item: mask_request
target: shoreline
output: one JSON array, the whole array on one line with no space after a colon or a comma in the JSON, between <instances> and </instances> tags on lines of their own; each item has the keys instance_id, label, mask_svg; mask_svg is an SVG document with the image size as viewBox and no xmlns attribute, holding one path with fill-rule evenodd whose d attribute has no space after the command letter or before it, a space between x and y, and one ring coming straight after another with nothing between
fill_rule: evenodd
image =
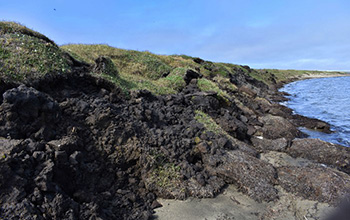
<instances>
[{"instance_id":1,"label":"shoreline","mask_svg":"<svg viewBox=\"0 0 350 220\"><path fill-rule=\"evenodd\" d=\"M323 78L341 77L349 77L350 75L350 73L338 74L330 74L324 73L326 74L305 74L300 76L294 77L292 77L286 80L278 82L276 85L277 85L277 90L284 86L284 85L297 81L310 79Z\"/></svg>"},{"instance_id":2,"label":"shoreline","mask_svg":"<svg viewBox=\"0 0 350 220\"><path fill-rule=\"evenodd\" d=\"M273 96L281 99L284 95L278 92L276 83L291 76L313 73L324 73L320 71L305 71L255 70L247 66L225 63L217 63L184 55L164 56L140 51L124 50L104 45L67 45L59 48L48 38L16 23L2 22L8 43L4 45L6 64L0 72L0 219L9 219L35 215L39 219L112 219L144 220L152 219L161 198L188 199L183 208L175 209L169 206L174 212L167 219L197 210L193 217L224 220L235 219L265 220L320 219L324 209L336 206L342 197L350 192L350 149L315 139L301 139L305 136L297 128L301 126L329 133L329 125L322 121L293 114L292 110L273 101ZM40 48L35 54L29 53L28 44L31 51ZM207 201L207 206L203 207L200 201ZM191 217L182 216L183 220Z\"/></svg>"},{"instance_id":3,"label":"shoreline","mask_svg":"<svg viewBox=\"0 0 350 220\"><path fill-rule=\"evenodd\" d=\"M319 78L326 78L337 77L341 77L350 76L350 74L349 73L339 74L331 74L326 73L322 74L305 74L299 77L302 79L306 79Z\"/></svg>"},{"instance_id":4,"label":"shoreline","mask_svg":"<svg viewBox=\"0 0 350 220\"><path fill-rule=\"evenodd\" d=\"M185 200L167 199L158 199L162 207L155 209L155 213L152 219L157 220L174 220L189 219L198 220L202 219L211 220L227 220L232 219L261 220L261 213L265 213L262 218L281 219L313 219L326 218L336 207L322 202L304 199L287 192L283 188L279 188L280 201L274 204L264 202L260 203L256 202L247 195L242 193L235 185L229 184L222 192L213 198L194 198L190 197ZM285 153L281 152L269 151L273 154L278 154L272 156L267 153L262 153L260 157L265 161L269 163L280 163L284 165L305 167L314 162L300 157L295 158ZM313 75L303 75L299 77L295 77L283 82L283 84L277 87L274 95L285 97L278 89L285 85L297 81L309 79L340 77L349 77L350 74L317 74ZM310 216L306 217L310 210L319 216ZM303 119L314 120L305 116L301 116ZM329 123L316 119L318 122ZM335 145L333 143L325 142L331 145ZM307 136L301 139L308 139ZM305 129L316 130L310 128ZM285 108L292 110L288 107Z\"/></svg>"}]
</instances>

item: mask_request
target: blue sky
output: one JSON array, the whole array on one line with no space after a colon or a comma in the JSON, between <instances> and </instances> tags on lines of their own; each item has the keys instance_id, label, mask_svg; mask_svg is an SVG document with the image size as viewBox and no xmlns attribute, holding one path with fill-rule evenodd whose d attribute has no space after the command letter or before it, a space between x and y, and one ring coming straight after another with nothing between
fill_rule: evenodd
<instances>
[{"instance_id":1,"label":"blue sky","mask_svg":"<svg viewBox=\"0 0 350 220\"><path fill-rule=\"evenodd\" d=\"M78 43L105 43L119 48L141 50L146 50L159 54L184 54L201 57L208 60L248 65L255 68L306 69L331 70L350 70L350 1L346 0L203 0L132 0L96 1L86 0L82 1L50 0L0 0L0 19L16 21L44 34L54 40L57 44Z\"/></svg>"}]
</instances>

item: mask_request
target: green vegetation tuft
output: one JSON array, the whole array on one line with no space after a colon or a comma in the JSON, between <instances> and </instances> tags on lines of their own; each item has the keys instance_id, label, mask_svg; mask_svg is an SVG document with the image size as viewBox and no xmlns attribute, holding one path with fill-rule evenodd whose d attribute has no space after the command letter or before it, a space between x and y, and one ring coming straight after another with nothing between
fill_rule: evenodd
<instances>
[{"instance_id":1,"label":"green vegetation tuft","mask_svg":"<svg viewBox=\"0 0 350 220\"><path fill-rule=\"evenodd\" d=\"M117 77L119 73L118 69L117 68L113 62L109 57L107 57L101 56L97 58L95 62L97 63L94 65L93 72L97 74L104 74L113 76Z\"/></svg>"},{"instance_id":2,"label":"green vegetation tuft","mask_svg":"<svg viewBox=\"0 0 350 220\"><path fill-rule=\"evenodd\" d=\"M111 59L119 72L119 76L117 77L107 73L102 74L101 76L115 83L123 89L126 93L131 90L147 89L155 94L174 94L180 91L186 85L183 78L186 71L187 61L180 57L174 56L175 57L170 56L156 55L149 52L143 52L131 50L125 50L112 47L105 45L65 45L61 47L75 58L78 60L84 61L91 64L94 64L96 59L102 56L111 58Z\"/></svg>"},{"instance_id":3,"label":"green vegetation tuft","mask_svg":"<svg viewBox=\"0 0 350 220\"><path fill-rule=\"evenodd\" d=\"M132 50L125 50L116 48L106 45L101 44L93 45L76 44L72 45L65 45L60 47L71 53L74 58L84 61L88 63L93 64L96 59L100 56L110 57L119 70L122 72L135 75L139 75L150 79L155 80L170 72L173 68L165 63L155 55L149 52L143 52Z\"/></svg>"},{"instance_id":4,"label":"green vegetation tuft","mask_svg":"<svg viewBox=\"0 0 350 220\"><path fill-rule=\"evenodd\" d=\"M199 123L203 124L207 131L210 131L216 134L222 134L226 135L227 134L212 118L208 115L202 111L198 110L196 110L195 113L196 113L195 118Z\"/></svg>"},{"instance_id":5,"label":"green vegetation tuft","mask_svg":"<svg viewBox=\"0 0 350 220\"><path fill-rule=\"evenodd\" d=\"M217 83L217 85L220 85L225 91L232 92L237 91L237 86L230 82L230 79L222 76L220 75L218 75L213 78L213 82Z\"/></svg>"},{"instance_id":6,"label":"green vegetation tuft","mask_svg":"<svg viewBox=\"0 0 350 220\"><path fill-rule=\"evenodd\" d=\"M228 102L230 96L227 93L227 92L219 88L219 86L214 82L205 78L201 78L197 80L197 82L198 88L202 91L206 92L207 91L213 91L217 93L218 97L225 101L226 102Z\"/></svg>"},{"instance_id":7,"label":"green vegetation tuft","mask_svg":"<svg viewBox=\"0 0 350 220\"><path fill-rule=\"evenodd\" d=\"M28 78L35 78L40 77L48 73L63 73L71 71L71 61L69 56L48 38L19 24L12 22L0 22L0 77L7 81L21 81Z\"/></svg>"},{"instance_id":8,"label":"green vegetation tuft","mask_svg":"<svg viewBox=\"0 0 350 220\"><path fill-rule=\"evenodd\" d=\"M54 42L44 35L38 32L32 30L26 27L25 26L15 22L10 22L2 21L4 22L0 22L0 35L9 34L20 34L34 37L40 39L44 40L44 41L52 44L56 44Z\"/></svg>"},{"instance_id":9,"label":"green vegetation tuft","mask_svg":"<svg viewBox=\"0 0 350 220\"><path fill-rule=\"evenodd\" d=\"M181 176L180 172L181 168L171 163L167 163L163 165L158 167L152 171L151 176L151 182L153 182L158 186L164 188L171 188L176 186L180 184L181 180Z\"/></svg>"},{"instance_id":10,"label":"green vegetation tuft","mask_svg":"<svg viewBox=\"0 0 350 220\"><path fill-rule=\"evenodd\" d=\"M232 141L235 142L235 141L231 135L230 135L219 125L208 115L202 111L198 110L196 110L195 113L195 120L204 125L206 131L210 131L216 134L225 136ZM197 139L197 140L199 144L200 139Z\"/></svg>"}]
</instances>

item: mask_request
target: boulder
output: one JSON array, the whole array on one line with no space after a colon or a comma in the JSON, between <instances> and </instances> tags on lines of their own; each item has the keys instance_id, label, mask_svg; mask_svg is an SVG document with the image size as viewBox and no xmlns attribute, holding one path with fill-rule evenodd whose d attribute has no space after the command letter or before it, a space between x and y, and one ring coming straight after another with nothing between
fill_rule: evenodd
<instances>
[{"instance_id":1,"label":"boulder","mask_svg":"<svg viewBox=\"0 0 350 220\"><path fill-rule=\"evenodd\" d=\"M261 152L272 150L273 151L280 151L282 152L286 150L287 149L288 143L287 139L283 137L281 138L275 139L273 140L259 136L260 137L252 136L251 139L252 144L254 148Z\"/></svg>"},{"instance_id":2,"label":"boulder","mask_svg":"<svg viewBox=\"0 0 350 220\"><path fill-rule=\"evenodd\" d=\"M317 139L294 139L292 144L288 151L289 154L294 157L302 157L313 161L319 163L325 164L336 168L350 174L350 148L345 147L343 146L330 143Z\"/></svg>"},{"instance_id":3,"label":"boulder","mask_svg":"<svg viewBox=\"0 0 350 220\"><path fill-rule=\"evenodd\" d=\"M303 198L308 199L335 204L340 201L341 198L350 192L350 176L344 173L331 168L321 166L311 165L307 167L301 167L289 166L281 167L277 168L278 176L278 181L281 186L287 191L303 197Z\"/></svg>"},{"instance_id":4,"label":"boulder","mask_svg":"<svg viewBox=\"0 0 350 220\"><path fill-rule=\"evenodd\" d=\"M264 115L266 116L259 117L259 121L264 124L264 125L261 130L263 137L270 139L286 138L287 140L293 139L296 137L301 137L302 133L290 122L286 119L278 116L268 115Z\"/></svg>"},{"instance_id":5,"label":"boulder","mask_svg":"<svg viewBox=\"0 0 350 220\"><path fill-rule=\"evenodd\" d=\"M234 183L238 185L241 189L251 197L260 202L263 201L272 201L277 199L277 190L274 188L276 172L273 166L268 163L258 159L243 152L239 150L229 151L222 155L209 155L203 158L204 164L211 175L221 177L225 179L227 183Z\"/></svg>"},{"instance_id":6,"label":"boulder","mask_svg":"<svg viewBox=\"0 0 350 220\"><path fill-rule=\"evenodd\" d=\"M298 126L299 127L304 127L306 128L315 130L326 133L331 133L330 125L327 123L317 119L311 118L306 117L301 115L295 114L291 116L292 118L292 122Z\"/></svg>"}]
</instances>

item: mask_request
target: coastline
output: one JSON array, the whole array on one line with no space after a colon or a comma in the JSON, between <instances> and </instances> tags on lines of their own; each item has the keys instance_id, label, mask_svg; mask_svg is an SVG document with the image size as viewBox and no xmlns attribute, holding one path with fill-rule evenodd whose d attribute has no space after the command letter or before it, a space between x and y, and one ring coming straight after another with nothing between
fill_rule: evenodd
<instances>
[{"instance_id":1,"label":"coastline","mask_svg":"<svg viewBox=\"0 0 350 220\"><path fill-rule=\"evenodd\" d=\"M205 198L201 199L195 198L189 198L185 200L163 199L157 200L163 205L155 210L154 220L175 220L188 219L199 220L203 219L210 220L218 220L241 219L250 220L271 219L296 219L323 219L329 216L335 210L334 206L324 203L299 197L287 192L283 188L279 188L280 202L274 203L258 203L240 191L233 185L229 185L224 191L214 198ZM290 166L299 166L303 167L313 163L312 161L301 157L292 157L286 153L271 151L261 153L260 158L269 163L277 163ZM278 82L278 89L289 83L302 80L321 78L344 77L349 77L350 74L326 74L314 74L312 75L306 74L299 77L294 77L280 84ZM315 123L322 123L321 128L326 124L329 126L329 124L323 121L306 117L299 115L294 115L301 120L306 120L313 121L312 125L306 129L317 130L321 130L321 132L330 133L330 129L310 129ZM281 99L285 98L285 94L276 89L274 98ZM308 215L312 211L314 215ZM292 110L287 107L283 109ZM324 142L330 145L335 144ZM261 217L261 213L265 213Z\"/></svg>"},{"instance_id":2,"label":"coastline","mask_svg":"<svg viewBox=\"0 0 350 220\"><path fill-rule=\"evenodd\" d=\"M350 75L350 73L338 74L333 74L325 73L323 74L304 74L300 76L296 77L292 77L288 79L277 83L277 89L278 89L289 83L291 83L297 81L309 79L320 78L324 78L341 77L349 77Z\"/></svg>"},{"instance_id":3,"label":"coastline","mask_svg":"<svg viewBox=\"0 0 350 220\"><path fill-rule=\"evenodd\" d=\"M39 219L114 219L143 220L152 219L160 201L173 212L164 219L184 214L211 219L242 219L246 218L263 220L298 219L319 220L324 211L336 206L342 197L350 192L350 149L315 139L303 139L304 134L298 130L300 126L324 132L330 132L328 123L293 114L292 110L277 103L284 96L278 92L276 82L293 75L300 75L309 71L255 70L243 65L210 62L194 57L178 55L164 56L145 52L125 50L103 45L68 45L63 48L59 47L46 37L15 23L0 22L12 42L20 42L16 47L6 44L5 62L11 64L0 71L0 219L9 219L35 215ZM29 49L45 48L37 53L20 53L28 45L34 46ZM171 205L184 199L180 206ZM202 207L201 201L206 201L206 206ZM178 199L169 201L159 198ZM192 198L215 198L211 199L196 199ZM191 218L182 215L183 219Z\"/></svg>"}]
</instances>

